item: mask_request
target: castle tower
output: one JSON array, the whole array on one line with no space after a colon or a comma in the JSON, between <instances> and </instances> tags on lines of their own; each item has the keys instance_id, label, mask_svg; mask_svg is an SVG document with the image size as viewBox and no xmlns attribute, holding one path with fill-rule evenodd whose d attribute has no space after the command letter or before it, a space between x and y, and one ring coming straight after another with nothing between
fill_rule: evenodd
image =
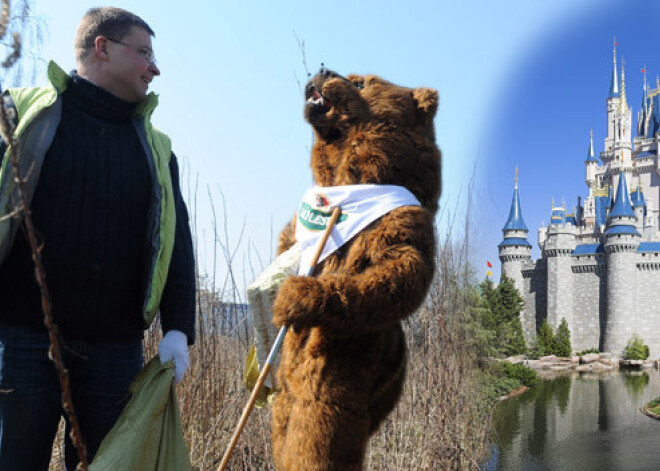
<instances>
[{"instance_id":1,"label":"castle tower","mask_svg":"<svg viewBox=\"0 0 660 471\"><path fill-rule=\"evenodd\" d=\"M632 158L632 109L628 106L626 94L625 73L624 63L622 60L620 97L618 115L616 118L616 127L618 131L615 137L614 148L614 161L620 163L622 172L626 172L629 179L632 174L633 169Z\"/></svg>"},{"instance_id":2,"label":"castle tower","mask_svg":"<svg viewBox=\"0 0 660 471\"><path fill-rule=\"evenodd\" d=\"M565 318L571 331L573 330L573 297L572 274L572 253L576 246L576 228L566 216L566 210L564 206L558 207L553 204L551 221L548 227L546 240L543 253L547 261L547 322L554 330L558 327L562 318Z\"/></svg>"},{"instance_id":3,"label":"castle tower","mask_svg":"<svg viewBox=\"0 0 660 471\"><path fill-rule=\"evenodd\" d=\"M585 226L594 227L596 220L595 195L596 185L596 172L598 165L598 160L595 158L593 142L593 132L591 129L590 134L590 143L587 158L585 161L586 173L585 182L589 190L588 195L584 203L584 208L581 220Z\"/></svg>"},{"instance_id":4,"label":"castle tower","mask_svg":"<svg viewBox=\"0 0 660 471\"><path fill-rule=\"evenodd\" d=\"M648 100L648 91L646 71L646 67L642 68L643 78L642 103L638 115L638 120L637 135L640 137L646 137L648 130L649 107Z\"/></svg>"},{"instance_id":5,"label":"castle tower","mask_svg":"<svg viewBox=\"0 0 660 471\"><path fill-rule=\"evenodd\" d=\"M605 323L602 350L610 352L616 356L620 355L627 342L635 331L635 317L634 294L631 290L636 284L635 277L636 273L635 256L640 244L640 234L636 228L636 218L631 203L625 173L621 173L618 184L616 198L608 218L604 247L607 255L607 315Z\"/></svg>"},{"instance_id":6,"label":"castle tower","mask_svg":"<svg viewBox=\"0 0 660 471\"><path fill-rule=\"evenodd\" d=\"M612 74L609 92L607 100L607 136L605 140L605 152L610 154L614 144L615 136L615 117L619 110L620 98L617 73L616 54L616 43L615 41L613 51L613 65Z\"/></svg>"},{"instance_id":7,"label":"castle tower","mask_svg":"<svg viewBox=\"0 0 660 471\"><path fill-rule=\"evenodd\" d=\"M528 229L523 219L521 211L518 184L518 170L516 167L516 173L513 196L508 219L502 230L503 234L503 240L498 246L499 253L502 269L502 277L505 276L513 281L516 288L524 298L524 282L522 274L523 265L531 260L531 251L532 247L527 239ZM525 339L528 341L536 335L536 325L533 319L529 322L524 321L530 316L524 316L521 311L521 319Z\"/></svg>"},{"instance_id":8,"label":"castle tower","mask_svg":"<svg viewBox=\"0 0 660 471\"><path fill-rule=\"evenodd\" d=\"M644 222L646 214L646 209L644 197L641 187L638 185L635 191L631 193L631 202L634 212L636 220L635 226L638 232L643 236L644 228Z\"/></svg>"}]
</instances>

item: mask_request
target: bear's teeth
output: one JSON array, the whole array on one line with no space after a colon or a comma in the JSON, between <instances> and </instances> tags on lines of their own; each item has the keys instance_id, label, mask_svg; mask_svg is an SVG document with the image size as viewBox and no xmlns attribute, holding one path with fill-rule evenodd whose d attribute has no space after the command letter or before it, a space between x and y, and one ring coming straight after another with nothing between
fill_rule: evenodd
<instances>
[{"instance_id":1,"label":"bear's teeth","mask_svg":"<svg viewBox=\"0 0 660 471\"><path fill-rule=\"evenodd\" d=\"M310 97L306 102L314 105L322 105L324 104L324 100L323 97L319 96L318 98L312 97Z\"/></svg>"}]
</instances>

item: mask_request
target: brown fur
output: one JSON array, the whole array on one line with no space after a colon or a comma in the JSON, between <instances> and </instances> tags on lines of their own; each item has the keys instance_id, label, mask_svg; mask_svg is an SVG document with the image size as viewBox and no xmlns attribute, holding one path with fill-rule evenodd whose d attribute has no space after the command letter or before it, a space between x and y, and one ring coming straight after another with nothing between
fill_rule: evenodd
<instances>
[{"instance_id":1,"label":"brown fur","mask_svg":"<svg viewBox=\"0 0 660 471\"><path fill-rule=\"evenodd\" d=\"M411 89L397 86L374 76L350 76L344 78L323 69L307 86L307 94L320 93L331 108L307 103L304 116L316 130L311 165L316 183L322 187L366 183L404 185L420 200L422 207L401 207L378 219L317 267L316 277L290 277L282 285L274 305L274 324L290 326L284 343L278 379L282 389L273 406L273 443L276 466L280 471L360 470L368 438L394 407L401 393L405 373L406 347L400 321L415 311L423 301L434 273L435 246L433 221L440 190L440 153L435 143L433 120L437 107L437 91L425 88ZM293 223L281 233L278 251L282 252L293 244Z\"/></svg>"}]
</instances>

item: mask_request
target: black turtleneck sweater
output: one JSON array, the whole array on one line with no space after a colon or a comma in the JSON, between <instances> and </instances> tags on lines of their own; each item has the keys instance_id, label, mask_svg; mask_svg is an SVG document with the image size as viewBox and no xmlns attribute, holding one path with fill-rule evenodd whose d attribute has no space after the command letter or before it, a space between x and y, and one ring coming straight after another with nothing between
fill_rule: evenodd
<instances>
[{"instance_id":1,"label":"black turtleneck sweater","mask_svg":"<svg viewBox=\"0 0 660 471\"><path fill-rule=\"evenodd\" d=\"M63 104L61 120L53 142L46 156L31 206L35 226L44 245L42 260L45 268L55 321L62 333L94 341L123 342L142 338L144 326L142 314L148 268L146 227L148 206L152 192L152 180L146 157L132 121L136 105L125 102L99 87L73 73L67 89L62 96ZM180 194L176 161L173 155L171 168L177 214L177 227L172 265L161 307L164 329L182 330L192 343L194 336L194 265L187 213ZM31 254L25 231L20 230L8 258L0 267L0 320L44 329L39 290L35 280Z\"/></svg>"}]
</instances>

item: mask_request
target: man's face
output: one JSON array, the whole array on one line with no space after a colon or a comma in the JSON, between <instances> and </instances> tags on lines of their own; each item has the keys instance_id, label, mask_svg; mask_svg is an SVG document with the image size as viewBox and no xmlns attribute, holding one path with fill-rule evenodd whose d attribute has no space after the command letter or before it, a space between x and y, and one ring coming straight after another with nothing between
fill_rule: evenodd
<instances>
[{"instance_id":1,"label":"man's face","mask_svg":"<svg viewBox=\"0 0 660 471\"><path fill-rule=\"evenodd\" d=\"M140 28L133 27L130 33L121 38L108 39L106 46L109 59L104 70L104 78L102 86L116 96L128 102L139 102L145 98L149 84L155 76L160 75L160 71L155 64L151 63L145 54L146 51L152 51L151 37L148 32Z\"/></svg>"}]
</instances>

